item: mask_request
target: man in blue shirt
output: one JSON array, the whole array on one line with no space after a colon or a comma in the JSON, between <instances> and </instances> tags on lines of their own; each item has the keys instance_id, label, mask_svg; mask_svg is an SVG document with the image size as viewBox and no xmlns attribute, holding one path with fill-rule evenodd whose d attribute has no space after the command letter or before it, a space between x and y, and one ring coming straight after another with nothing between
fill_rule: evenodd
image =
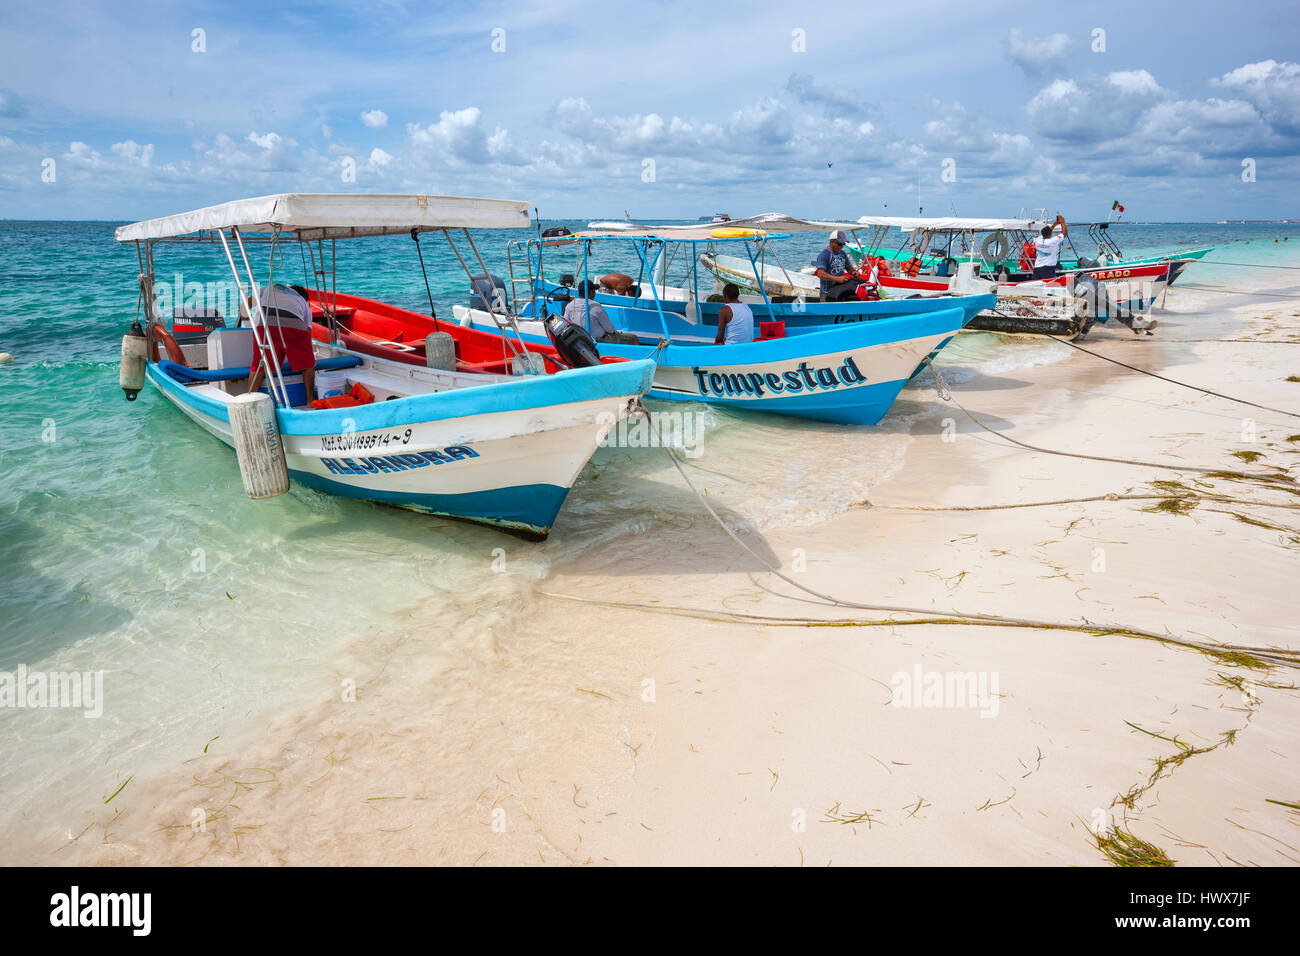
<instances>
[{"instance_id":1,"label":"man in blue shirt","mask_svg":"<svg viewBox=\"0 0 1300 956\"><path fill-rule=\"evenodd\" d=\"M830 234L828 247L821 252L815 262L815 274L820 280L821 301L838 301L854 298L859 281L852 274L852 262L845 247L848 237L844 231L836 230Z\"/></svg>"}]
</instances>

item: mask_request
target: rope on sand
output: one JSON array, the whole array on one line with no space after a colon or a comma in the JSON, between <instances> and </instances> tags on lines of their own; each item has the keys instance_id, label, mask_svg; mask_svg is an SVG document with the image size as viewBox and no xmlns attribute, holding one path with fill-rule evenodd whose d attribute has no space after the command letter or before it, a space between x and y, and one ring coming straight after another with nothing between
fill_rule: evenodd
<instances>
[{"instance_id":1,"label":"rope on sand","mask_svg":"<svg viewBox=\"0 0 1300 956\"><path fill-rule=\"evenodd\" d=\"M1051 336L1042 337L1060 342L1086 354L1139 373L1182 387L1244 405L1300 419L1300 413L1283 410L1238 398L1188 383L1176 380L1149 370L1138 367L1104 355L1081 346L1073 342ZM939 373L930 365L937 377Z\"/></svg>"},{"instance_id":2,"label":"rope on sand","mask_svg":"<svg viewBox=\"0 0 1300 956\"><path fill-rule=\"evenodd\" d=\"M1064 457L1195 473L1209 476L1224 475L1224 469L1166 463L1150 462L1138 460L1086 454L1050 449L1023 442L987 425L956 399L943 377L927 358L925 362L936 376L940 398L953 404L965 414L978 427L1007 442L1034 452ZM1242 472L1241 476L1276 487L1295 485L1295 481L1286 475ZM1294 413L1281 412L1290 415Z\"/></svg>"},{"instance_id":3,"label":"rope on sand","mask_svg":"<svg viewBox=\"0 0 1300 956\"><path fill-rule=\"evenodd\" d=\"M1056 622L989 614L864 603L838 598L799 583L756 552L731 529L696 487L677 457L662 439L643 402L638 399L638 406L660 439L660 445L700 504L730 538L765 569L791 586L832 606L919 616L923 620L901 621L896 620L823 622L813 619L802 626L882 626L929 623L998 626L1081 632L1096 636L1119 635L1170 643L1248 666L1266 664L1300 668L1300 652L1277 648L1251 648L1202 642L1122 625L1095 624L1086 620L1079 622ZM585 599L572 596L542 592L549 596L609 606L622 606L637 609L697 614L718 614L713 612L648 605L626 604Z\"/></svg>"},{"instance_id":4,"label":"rope on sand","mask_svg":"<svg viewBox=\"0 0 1300 956\"><path fill-rule=\"evenodd\" d=\"M905 611L922 617L908 620L889 619L785 617L668 605L610 601L556 592L540 591L546 597L605 607L670 614L725 623L739 623L765 626L814 628L875 627L951 624L1073 631L1097 636L1118 635L1157 641L1199 651L1214 657L1232 659L1239 656L1277 666L1300 668L1300 651L1243 645L1211 644L1134 628L1078 623L1049 622L987 615L971 615L911 609ZM876 609L869 605L835 602L844 606L867 609ZM789 597L770 590L776 596ZM801 590L810 590L796 584Z\"/></svg>"},{"instance_id":5,"label":"rope on sand","mask_svg":"<svg viewBox=\"0 0 1300 956\"><path fill-rule=\"evenodd\" d=\"M1201 262L1209 264L1256 268L1264 268L1294 271L1300 271L1300 267L1266 264L1228 262L1217 260L1200 260Z\"/></svg>"},{"instance_id":6,"label":"rope on sand","mask_svg":"<svg viewBox=\"0 0 1300 956\"><path fill-rule=\"evenodd\" d=\"M978 512L1056 506L1070 504L1106 501L1161 500L1179 496L1172 492L1157 494L1122 494L1114 493L1084 497L1028 502L1019 502L1004 504L936 507L877 504L867 501L857 503L856 507L868 507L883 510L906 512ZM1300 510L1300 504L1284 502L1267 502L1235 498L1196 491L1185 493L1182 497L1194 497L1217 503L1225 503L1256 507L1265 507Z\"/></svg>"},{"instance_id":7,"label":"rope on sand","mask_svg":"<svg viewBox=\"0 0 1300 956\"><path fill-rule=\"evenodd\" d=\"M1293 299L1300 299L1300 295L1284 293L1243 291L1221 286L1198 284L1184 283L1179 286L1180 289L1194 289L1200 291L1212 291L1230 294L1260 297L1267 297Z\"/></svg>"}]
</instances>

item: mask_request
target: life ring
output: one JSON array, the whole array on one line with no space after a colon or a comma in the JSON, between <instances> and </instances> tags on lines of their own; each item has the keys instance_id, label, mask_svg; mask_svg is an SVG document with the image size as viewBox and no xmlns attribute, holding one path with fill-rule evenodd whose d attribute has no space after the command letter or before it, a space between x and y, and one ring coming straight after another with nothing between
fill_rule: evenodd
<instances>
[{"instance_id":1,"label":"life ring","mask_svg":"<svg viewBox=\"0 0 1300 956\"><path fill-rule=\"evenodd\" d=\"M160 339L166 347L169 358L177 364L188 367L183 351L170 332L160 323L154 322L151 327L152 344L151 357L154 362L159 361L158 342Z\"/></svg>"},{"instance_id":2,"label":"life ring","mask_svg":"<svg viewBox=\"0 0 1300 956\"><path fill-rule=\"evenodd\" d=\"M981 246L981 256L985 261L994 262L1004 259L1010 251L1011 247L1010 239L1004 231L1000 230L986 237Z\"/></svg>"},{"instance_id":3,"label":"life ring","mask_svg":"<svg viewBox=\"0 0 1300 956\"><path fill-rule=\"evenodd\" d=\"M586 330L558 316L552 315L543 322L548 338L563 363L571 368L587 367L602 364L595 341Z\"/></svg>"}]
</instances>

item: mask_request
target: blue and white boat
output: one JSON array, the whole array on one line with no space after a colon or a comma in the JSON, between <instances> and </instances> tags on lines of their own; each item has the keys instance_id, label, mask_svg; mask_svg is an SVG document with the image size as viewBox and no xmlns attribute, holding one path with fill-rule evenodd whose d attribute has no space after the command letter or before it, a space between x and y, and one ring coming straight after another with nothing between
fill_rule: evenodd
<instances>
[{"instance_id":1,"label":"blue and white boat","mask_svg":"<svg viewBox=\"0 0 1300 956\"><path fill-rule=\"evenodd\" d=\"M649 294L597 296L613 324L626 335L627 342L599 344L601 354L630 358L654 358L657 365L650 397L673 401L698 401L836 423L867 426L881 421L904 385L978 312L993 305L994 296L855 303L772 303L764 294L762 304L753 306L757 332L773 332L747 344L713 345L719 302L701 302L693 290L684 298L666 299L663 283L650 283ZM548 341L541 317L562 312L564 285L546 281L540 267L544 248L557 249L556 238L528 243L528 299L517 301L509 324L526 341L539 344ZM567 241L581 242L579 273L586 273L586 246L597 240L630 242L648 275L654 275L667 243L715 243L720 239L705 227L695 236L688 227L667 238L653 230L583 233ZM499 328L501 315L456 305L453 312L461 323L489 333ZM749 244L754 237L728 235L727 239Z\"/></svg>"},{"instance_id":2,"label":"blue and white boat","mask_svg":"<svg viewBox=\"0 0 1300 956\"><path fill-rule=\"evenodd\" d=\"M331 495L359 498L488 525L533 539L547 536L574 481L611 427L628 414L651 385L655 365L649 361L624 361L539 375L546 365L522 343L512 344L522 358L513 374L492 374L458 367L455 359L440 368L419 366L355 352L331 342L315 341L317 383L329 375L335 388L366 396L368 403L311 408L300 379L283 366L267 328L248 247L269 248L267 285L277 263L298 263L298 249L281 256L285 244L303 245L303 262L311 255L315 302L330 303L334 241L352 236L411 235L438 230L451 242L450 229L528 227L528 203L415 195L330 195L286 194L239 201L121 227L115 239L137 244L147 328L124 338L123 385L131 399L146 380L191 420L232 448L239 444L232 423L232 404L244 397L251 362L261 353L276 372L266 386L276 405L267 432L276 431L288 477ZM219 241L249 314L240 327L215 329L200 342L179 342L166 325L154 289L155 258L161 245ZM458 351L465 332L450 325L447 333ZM127 351L141 356L138 375Z\"/></svg>"}]
</instances>

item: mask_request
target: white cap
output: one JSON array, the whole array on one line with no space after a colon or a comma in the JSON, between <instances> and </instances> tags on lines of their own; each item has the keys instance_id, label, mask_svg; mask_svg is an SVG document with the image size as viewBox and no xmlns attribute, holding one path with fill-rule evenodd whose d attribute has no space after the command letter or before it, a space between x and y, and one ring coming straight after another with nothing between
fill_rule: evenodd
<instances>
[{"instance_id":1,"label":"white cap","mask_svg":"<svg viewBox=\"0 0 1300 956\"><path fill-rule=\"evenodd\" d=\"M837 241L843 243L847 243L848 237L847 233L842 230L836 230L831 232L828 241Z\"/></svg>"}]
</instances>

